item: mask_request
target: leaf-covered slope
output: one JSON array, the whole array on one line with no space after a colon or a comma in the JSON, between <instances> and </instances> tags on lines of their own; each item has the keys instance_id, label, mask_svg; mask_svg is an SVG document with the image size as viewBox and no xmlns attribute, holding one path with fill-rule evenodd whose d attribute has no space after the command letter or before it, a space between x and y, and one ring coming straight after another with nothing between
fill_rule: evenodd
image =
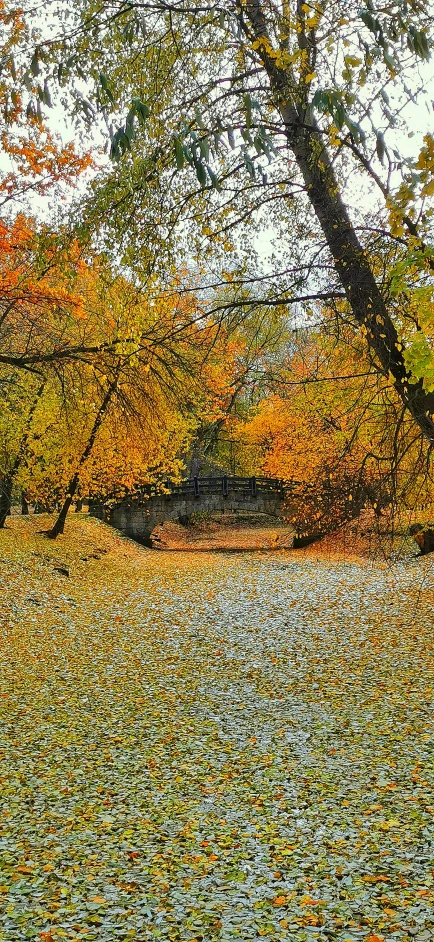
<instances>
[{"instance_id":1,"label":"leaf-covered slope","mask_svg":"<svg viewBox=\"0 0 434 942\"><path fill-rule=\"evenodd\" d=\"M121 539L97 522L72 519L68 536L54 546L31 534L29 522L13 520L1 537L2 573L4 577L2 700L1 935L8 942L25 939L147 940L314 939L337 940L430 939L434 929L433 901L432 634L433 571L431 561L410 561L390 569L377 564L277 555L223 556L151 553ZM70 569L69 579L52 566Z\"/></svg>"}]
</instances>

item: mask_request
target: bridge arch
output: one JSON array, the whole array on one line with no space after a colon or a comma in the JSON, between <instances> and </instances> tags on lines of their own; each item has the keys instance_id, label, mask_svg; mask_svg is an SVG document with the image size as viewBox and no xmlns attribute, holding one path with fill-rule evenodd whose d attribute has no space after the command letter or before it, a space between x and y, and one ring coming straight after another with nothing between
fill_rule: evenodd
<instances>
[{"instance_id":1,"label":"bridge arch","mask_svg":"<svg viewBox=\"0 0 434 942\"><path fill-rule=\"evenodd\" d=\"M155 527L169 521L183 523L187 523L194 513L200 510L209 513L247 511L254 513L261 513L278 518L283 518L284 493L282 482L276 479L261 477L242 478L223 475L222 477L192 478L170 487L165 494L147 494L138 492L124 497L121 501L114 503L93 502L90 506L90 514L103 520L144 545L150 545L151 535Z\"/></svg>"}]
</instances>

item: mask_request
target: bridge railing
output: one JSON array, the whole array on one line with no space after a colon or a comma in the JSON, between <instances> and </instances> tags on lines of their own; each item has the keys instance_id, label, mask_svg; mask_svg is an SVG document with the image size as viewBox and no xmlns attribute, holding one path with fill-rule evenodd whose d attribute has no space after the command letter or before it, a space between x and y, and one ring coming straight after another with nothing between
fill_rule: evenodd
<instances>
[{"instance_id":1,"label":"bridge railing","mask_svg":"<svg viewBox=\"0 0 434 942\"><path fill-rule=\"evenodd\" d=\"M105 506L123 503L146 502L150 499L155 498L187 497L199 498L209 495L221 495L225 497L235 493L248 497L265 496L266 494L283 497L285 490L283 482L277 479L262 476L254 477L247 477L222 475L220 476L194 477L184 480L177 484L167 481L162 490L154 485L144 485L125 495L116 497L115 495L102 498L93 497L90 502L91 513L97 514Z\"/></svg>"},{"instance_id":2,"label":"bridge railing","mask_svg":"<svg viewBox=\"0 0 434 942\"><path fill-rule=\"evenodd\" d=\"M283 490L282 482L275 479L263 477L246 477L221 475L221 477L194 477L181 482L170 489L170 493L175 495L200 497L209 494L221 494L226 497L230 493L238 492L247 493L254 497L258 493L267 493L280 494Z\"/></svg>"}]
</instances>

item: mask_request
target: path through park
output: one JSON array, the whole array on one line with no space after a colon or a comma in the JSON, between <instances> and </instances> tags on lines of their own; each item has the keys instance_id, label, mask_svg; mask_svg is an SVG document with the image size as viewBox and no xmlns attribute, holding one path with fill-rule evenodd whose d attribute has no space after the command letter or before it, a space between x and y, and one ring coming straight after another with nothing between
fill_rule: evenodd
<instances>
[{"instance_id":1,"label":"path through park","mask_svg":"<svg viewBox=\"0 0 434 942\"><path fill-rule=\"evenodd\" d=\"M2 535L1 551L3 580L1 705L0 940L21 940L183 940L359 940L430 940L434 933L434 828L432 696L433 672L433 567L430 560L407 560L395 565L287 552L225 555L150 552L122 539L96 521L72 520L62 543L50 544L34 533L37 524L16 519Z\"/></svg>"}]
</instances>

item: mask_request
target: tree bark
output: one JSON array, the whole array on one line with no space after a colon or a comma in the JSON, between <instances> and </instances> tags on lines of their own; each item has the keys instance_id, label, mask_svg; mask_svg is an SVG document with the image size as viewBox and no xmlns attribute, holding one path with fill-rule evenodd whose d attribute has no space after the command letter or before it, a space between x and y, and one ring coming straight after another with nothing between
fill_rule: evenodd
<instances>
[{"instance_id":1,"label":"tree bark","mask_svg":"<svg viewBox=\"0 0 434 942\"><path fill-rule=\"evenodd\" d=\"M391 375L396 391L429 442L434 444L434 397L423 389L423 382L411 380L405 364L403 348L383 296L378 286L368 258L360 242L340 193L340 187L329 156L323 143L321 131L310 110L301 99L297 102L294 90L294 81L290 72L279 67L261 46L261 58L269 80L274 99L284 125L286 137L306 186L307 194L319 222L356 322L366 329L368 342L385 375ZM250 39L269 38L261 0L248 0L245 8L248 26L240 20Z\"/></svg>"},{"instance_id":2,"label":"tree bark","mask_svg":"<svg viewBox=\"0 0 434 942\"><path fill-rule=\"evenodd\" d=\"M9 515L11 507L11 502L13 482L13 477L9 474L0 478L0 529L4 528L7 516Z\"/></svg>"},{"instance_id":3,"label":"tree bark","mask_svg":"<svg viewBox=\"0 0 434 942\"><path fill-rule=\"evenodd\" d=\"M95 418L88 442L79 460L76 472L70 480L66 497L54 526L48 531L46 531L45 536L51 539L56 539L58 535L63 534L67 515L72 503L79 484L80 472L83 465L91 453L96 437L104 419L105 413L112 397L116 389L118 381L118 372L109 386Z\"/></svg>"},{"instance_id":4,"label":"tree bark","mask_svg":"<svg viewBox=\"0 0 434 942\"><path fill-rule=\"evenodd\" d=\"M37 500L34 505L34 514L50 513L50 508L45 504L38 500Z\"/></svg>"},{"instance_id":5,"label":"tree bark","mask_svg":"<svg viewBox=\"0 0 434 942\"><path fill-rule=\"evenodd\" d=\"M339 193L338 183L327 153L322 143L316 123L312 122L313 131L291 124L289 115L285 115L286 108L282 106L282 116L285 120L287 138L306 184L309 198L319 221L356 322L366 328L368 342L378 360L385 375L391 375L396 391L427 439L434 444L433 400L431 396L425 392L421 381L412 382L407 371L398 334L364 251L361 245Z\"/></svg>"}]
</instances>

